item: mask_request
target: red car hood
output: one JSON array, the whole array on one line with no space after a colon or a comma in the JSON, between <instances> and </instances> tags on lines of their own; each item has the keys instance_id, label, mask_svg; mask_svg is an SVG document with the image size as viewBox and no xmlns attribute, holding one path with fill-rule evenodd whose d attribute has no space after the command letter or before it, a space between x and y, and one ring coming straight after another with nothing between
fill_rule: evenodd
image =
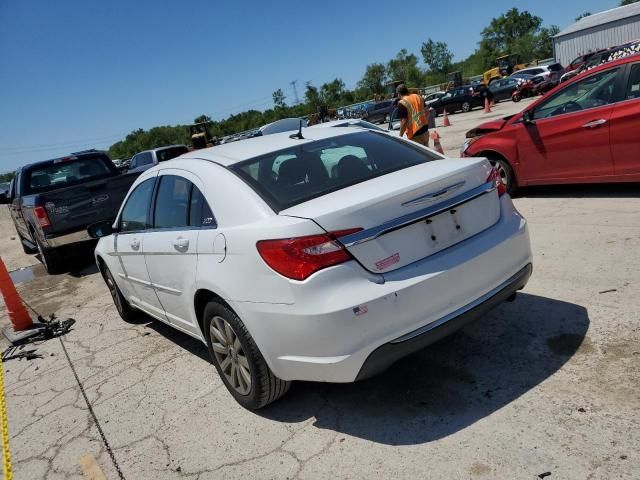
<instances>
[{"instance_id":1,"label":"red car hood","mask_svg":"<svg viewBox=\"0 0 640 480\"><path fill-rule=\"evenodd\" d=\"M503 128L507 121L513 117L513 115L497 119L486 122L470 130L466 134L466 138L470 138L486 134L495 131L497 131Z\"/></svg>"}]
</instances>

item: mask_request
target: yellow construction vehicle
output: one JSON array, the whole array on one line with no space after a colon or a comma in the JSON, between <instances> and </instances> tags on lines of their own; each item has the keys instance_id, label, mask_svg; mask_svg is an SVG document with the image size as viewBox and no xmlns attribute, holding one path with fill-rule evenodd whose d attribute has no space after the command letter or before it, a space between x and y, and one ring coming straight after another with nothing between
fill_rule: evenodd
<instances>
[{"instance_id":1,"label":"yellow construction vehicle","mask_svg":"<svg viewBox=\"0 0 640 480\"><path fill-rule=\"evenodd\" d=\"M203 122L201 123L197 123L189 126L190 133L192 146L193 149L200 149L210 147L215 145L218 143L216 138L211 136L209 132L209 127L207 122Z\"/></svg>"},{"instance_id":2,"label":"yellow construction vehicle","mask_svg":"<svg viewBox=\"0 0 640 480\"><path fill-rule=\"evenodd\" d=\"M488 86L494 81L504 77L509 76L515 72L528 66L530 64L519 63L519 58L518 54L511 54L509 55L504 55L496 59L496 66L484 72L483 77L483 83Z\"/></svg>"}]
</instances>

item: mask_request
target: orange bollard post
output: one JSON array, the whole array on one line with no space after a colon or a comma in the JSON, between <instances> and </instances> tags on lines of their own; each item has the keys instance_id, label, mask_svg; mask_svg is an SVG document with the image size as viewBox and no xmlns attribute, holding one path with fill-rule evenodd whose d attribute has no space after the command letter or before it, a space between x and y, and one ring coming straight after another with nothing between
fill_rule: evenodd
<instances>
[{"instance_id":1,"label":"orange bollard post","mask_svg":"<svg viewBox=\"0 0 640 480\"><path fill-rule=\"evenodd\" d=\"M430 133L430 136L434 143L434 149L439 153L443 155L444 155L444 151L442 146L440 142L440 138L439 133L435 130Z\"/></svg>"},{"instance_id":2,"label":"orange bollard post","mask_svg":"<svg viewBox=\"0 0 640 480\"><path fill-rule=\"evenodd\" d=\"M446 109L444 109L443 112L443 127L447 127L451 126Z\"/></svg>"},{"instance_id":3,"label":"orange bollard post","mask_svg":"<svg viewBox=\"0 0 640 480\"><path fill-rule=\"evenodd\" d=\"M27 311L20 297L1 257L0 258L0 289L5 302L14 331L20 331L30 329L33 325L33 321Z\"/></svg>"}]
</instances>

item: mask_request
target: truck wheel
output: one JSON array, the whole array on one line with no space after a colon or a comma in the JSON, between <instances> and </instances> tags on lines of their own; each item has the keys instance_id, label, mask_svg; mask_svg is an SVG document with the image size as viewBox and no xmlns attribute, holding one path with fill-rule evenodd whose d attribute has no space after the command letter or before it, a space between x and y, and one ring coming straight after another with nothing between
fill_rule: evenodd
<instances>
[{"instance_id":1,"label":"truck wheel","mask_svg":"<svg viewBox=\"0 0 640 480\"><path fill-rule=\"evenodd\" d=\"M239 404L248 409L253 410L261 408L283 396L290 388L291 382L285 381L278 378L272 373L254 341L244 325L237 315L226 306L212 300L206 306L203 313L204 325L204 334L213 363L226 387Z\"/></svg>"},{"instance_id":2,"label":"truck wheel","mask_svg":"<svg viewBox=\"0 0 640 480\"><path fill-rule=\"evenodd\" d=\"M124 297L117 285L110 271L105 265L103 268L103 277L111 295L115 306L122 319L127 322L132 322L137 317L138 313L135 309L133 309Z\"/></svg>"},{"instance_id":3,"label":"truck wheel","mask_svg":"<svg viewBox=\"0 0 640 480\"><path fill-rule=\"evenodd\" d=\"M44 247L39 239L36 236L36 243L39 255L42 263L46 270L50 274L55 274L60 272L62 268L62 264L61 259L58 252L54 249Z\"/></svg>"}]
</instances>

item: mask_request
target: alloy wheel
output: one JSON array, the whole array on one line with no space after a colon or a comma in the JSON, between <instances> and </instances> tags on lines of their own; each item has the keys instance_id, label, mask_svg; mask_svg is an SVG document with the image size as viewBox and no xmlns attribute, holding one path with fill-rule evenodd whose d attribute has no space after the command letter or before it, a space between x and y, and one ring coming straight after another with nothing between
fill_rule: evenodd
<instances>
[{"instance_id":1,"label":"alloy wheel","mask_svg":"<svg viewBox=\"0 0 640 480\"><path fill-rule=\"evenodd\" d=\"M248 395L251 390L251 368L239 339L233 328L225 319L220 316L214 316L211 321L209 330L211 340L211 344L216 360L222 372L230 385L241 395Z\"/></svg>"},{"instance_id":2,"label":"alloy wheel","mask_svg":"<svg viewBox=\"0 0 640 480\"><path fill-rule=\"evenodd\" d=\"M502 163L502 162L491 160L490 163L494 168L496 168L500 176L502 181L506 188L508 185L508 177L507 172Z\"/></svg>"}]
</instances>

